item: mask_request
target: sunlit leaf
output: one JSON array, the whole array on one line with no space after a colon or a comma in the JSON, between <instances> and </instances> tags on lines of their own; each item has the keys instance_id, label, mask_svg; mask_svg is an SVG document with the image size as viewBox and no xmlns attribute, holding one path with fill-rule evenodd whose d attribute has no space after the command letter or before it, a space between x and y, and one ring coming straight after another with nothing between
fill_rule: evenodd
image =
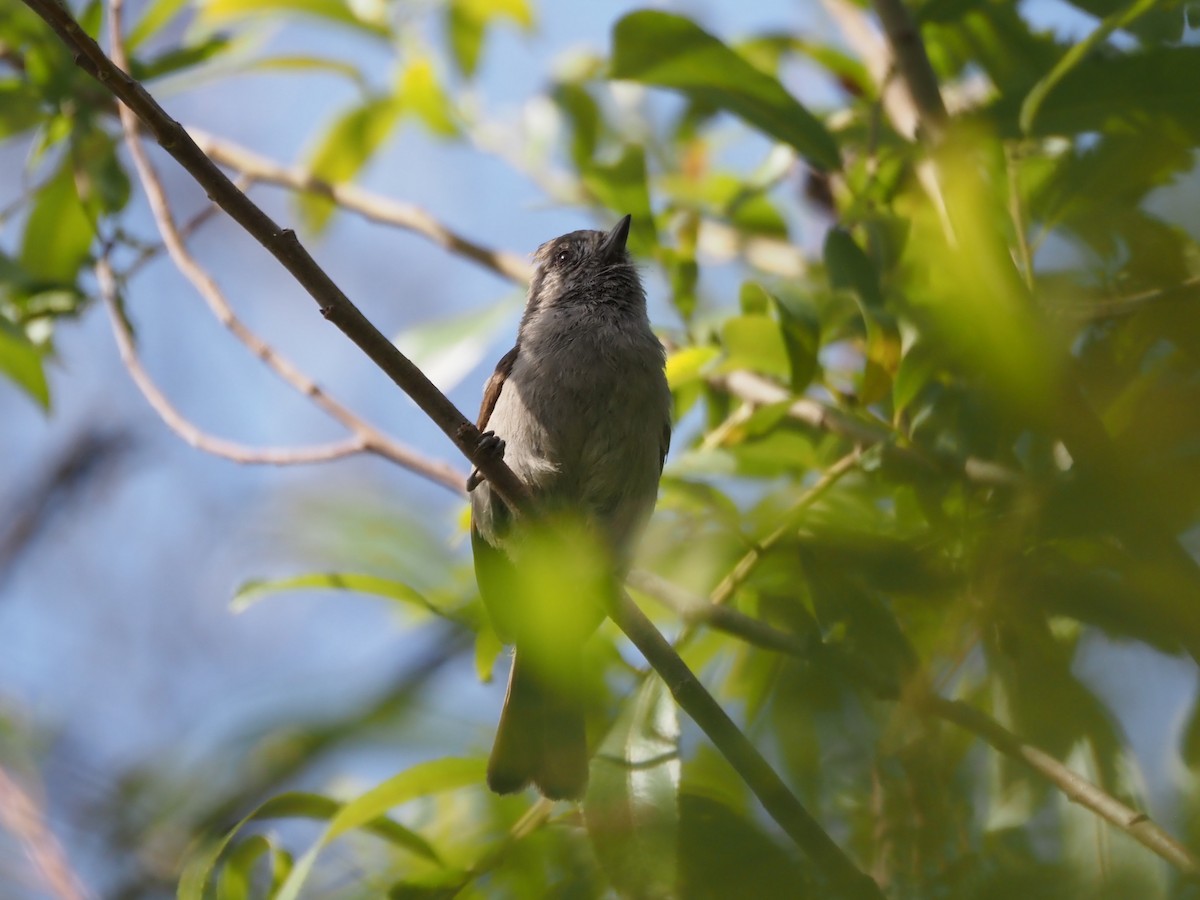
<instances>
[{"instance_id":1,"label":"sunlit leaf","mask_svg":"<svg viewBox=\"0 0 1200 900\"><path fill-rule=\"evenodd\" d=\"M476 72L485 35L488 28L498 20L507 19L528 30L533 25L533 10L527 0L450 0L447 9L450 45L456 64L465 75L472 76Z\"/></svg>"},{"instance_id":2,"label":"sunlit leaf","mask_svg":"<svg viewBox=\"0 0 1200 900\"><path fill-rule=\"evenodd\" d=\"M352 179L370 159L391 133L401 114L402 107L394 98L386 97L368 101L345 112L334 121L309 157L309 166L315 176L331 183L339 183ZM305 192L298 197L300 213L307 227L317 233L323 229L334 209L332 200Z\"/></svg>"},{"instance_id":3,"label":"sunlit leaf","mask_svg":"<svg viewBox=\"0 0 1200 900\"><path fill-rule=\"evenodd\" d=\"M772 77L754 67L718 39L682 16L656 11L638 11L625 16L615 25L611 76L677 90L738 115L752 125L795 148L816 166L829 169L840 168L840 156L836 145L822 124Z\"/></svg>"},{"instance_id":4,"label":"sunlit leaf","mask_svg":"<svg viewBox=\"0 0 1200 900\"><path fill-rule=\"evenodd\" d=\"M429 322L416 325L396 336L393 343L444 392L450 392L492 352L495 337L504 323L508 322L518 307L515 298L508 297L487 307L448 317L439 317Z\"/></svg>"},{"instance_id":5,"label":"sunlit leaf","mask_svg":"<svg viewBox=\"0 0 1200 900\"><path fill-rule=\"evenodd\" d=\"M397 86L397 99L404 113L414 115L434 134L443 137L450 137L459 133L451 98L445 91L439 80L432 60L425 56L418 56L409 60L402 71Z\"/></svg>"},{"instance_id":6,"label":"sunlit leaf","mask_svg":"<svg viewBox=\"0 0 1200 900\"><path fill-rule=\"evenodd\" d=\"M382 37L387 35L385 18L374 3L354 3L347 0L202 0L199 4L199 21L205 28L217 28L230 22L264 14L303 15L314 17Z\"/></svg>"}]
</instances>

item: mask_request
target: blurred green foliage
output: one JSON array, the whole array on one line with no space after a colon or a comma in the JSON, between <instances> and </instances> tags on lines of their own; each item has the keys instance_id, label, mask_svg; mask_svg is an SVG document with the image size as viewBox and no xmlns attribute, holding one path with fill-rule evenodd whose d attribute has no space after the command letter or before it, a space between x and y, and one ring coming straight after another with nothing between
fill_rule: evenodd
<instances>
[{"instance_id":1,"label":"blurred green foliage","mask_svg":"<svg viewBox=\"0 0 1200 900\"><path fill-rule=\"evenodd\" d=\"M684 656L827 829L890 897L1192 897L1198 890L1178 870L976 734L912 701L928 691L963 700L1131 807L1142 808L1142 780L1114 713L1077 672L1080 654L1096 634L1200 661L1200 204L1197 195L1200 57L1188 4L1071 0L1097 31L1077 44L1032 27L1019 4L989 0L929 0L911 5L951 114L936 140L910 141L885 98L903 72L878 85L865 44L812 34L715 35L684 15L639 10L614 23L606 59L581 55L544 85L559 125L556 143L519 148L530 172L559 170L581 210L636 215L631 247L664 276L677 317L661 323L679 425L640 565L700 598L709 596L792 637L802 652L782 654L698 623L687 627ZM587 652L602 699L595 714L593 788L581 810L487 795L480 762L453 748L350 800L269 791L330 746L409 715L408 687L323 732L260 747L237 766L226 794L183 822L172 863L184 898L325 897L575 896L825 896L818 876L762 815L728 764L703 742L682 742L669 695L623 660L619 635L607 625ZM87 273L103 240L119 245L131 185L111 101L31 12L11 1L0 7L0 140L33 133L24 197L2 216L22 230L16 256L0 256L0 371L45 406L55 323L93 301ZM336 0L156 0L130 25L135 74L147 80L221 70L259 17L310 16L394 48L395 76L349 105L315 140L306 165L331 183L353 180L403 122L464 145L476 140L479 112L467 100L492 28L537 26L529 4L455 0L422 6L441 43L390 4ZM447 554L431 572L402 559L389 577L322 573L244 587L237 602L297 589L368 591L418 612L407 624L440 617L489 674L499 649L462 560ZM1200 840L1200 715L1193 711L1176 748L1179 807L1169 824L1193 849ZM326 69L376 83L343 59L260 57L238 65ZM315 841L298 843L258 823L284 818L325 822ZM300 219L315 232L338 210L327 196L299 195ZM722 145L750 136L759 162L742 168L723 161ZM797 71L816 72L826 88L818 103L797 97ZM840 2L843 21L870 22L865 5ZM1189 191L1190 201L1163 213L1162 191ZM93 34L102 14L95 2L76 11ZM797 223L827 230L816 243Z\"/></svg>"}]
</instances>

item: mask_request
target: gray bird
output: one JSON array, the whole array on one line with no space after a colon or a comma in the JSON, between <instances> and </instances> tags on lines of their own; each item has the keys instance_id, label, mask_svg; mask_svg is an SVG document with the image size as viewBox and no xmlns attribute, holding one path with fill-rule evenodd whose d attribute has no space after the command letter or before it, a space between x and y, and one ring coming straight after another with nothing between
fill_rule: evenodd
<instances>
[{"instance_id":1,"label":"gray bird","mask_svg":"<svg viewBox=\"0 0 1200 900\"><path fill-rule=\"evenodd\" d=\"M502 358L486 386L477 425L487 446L504 460L531 493L538 511L567 511L581 518L607 553L608 589L616 591L628 569L635 543L654 506L663 463L669 445L671 398L664 372L665 352L649 326L644 289L626 247L632 217L626 215L610 232L579 230L544 243L535 254L536 269L514 347ZM580 798L587 785L588 757L578 673L548 675L532 662L530 623L523 621L520 598L513 596L514 557L519 565L520 535L506 506L475 471L469 480L476 578L489 615L502 638L515 644L508 689L488 767L488 786L499 794L515 792L532 782L547 798ZM554 637L565 645L562 657L577 664L582 643L602 618L599 610L581 613L583 624ZM561 603L581 602L578 597L562 596Z\"/></svg>"}]
</instances>

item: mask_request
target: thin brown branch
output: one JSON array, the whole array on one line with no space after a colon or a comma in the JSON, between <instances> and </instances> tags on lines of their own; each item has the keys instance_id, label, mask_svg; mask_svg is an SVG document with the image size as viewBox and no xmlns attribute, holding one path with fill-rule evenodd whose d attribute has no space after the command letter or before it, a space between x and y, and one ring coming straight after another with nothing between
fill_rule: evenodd
<instances>
[{"instance_id":1,"label":"thin brown branch","mask_svg":"<svg viewBox=\"0 0 1200 900\"><path fill-rule=\"evenodd\" d=\"M177 123L166 114L140 84L121 71L55 0L22 0L31 9L44 19L74 53L75 61L132 109L170 154L206 189L210 197L271 251L317 301L324 314L397 383L483 473L492 487L517 515L532 512L528 491L499 457L480 448L479 433L422 372L379 332L316 264L291 232L280 228L224 175ZM671 689L678 702L721 751L729 755L754 794L839 891L854 897L882 898L877 886L858 870L811 817L750 742L728 718L663 637L626 596L612 612L618 624Z\"/></svg>"},{"instance_id":2,"label":"thin brown branch","mask_svg":"<svg viewBox=\"0 0 1200 900\"><path fill-rule=\"evenodd\" d=\"M899 690L897 685L888 684L877 675L847 659L844 654L822 642L785 631L726 606L716 606L656 576L637 571L631 578L631 585L673 609L689 623L704 624L759 647L803 659L818 658L834 666L883 699L898 700L922 715L935 715L974 734L997 751L1054 785L1072 802L1077 803L1123 831L1187 875L1200 876L1200 863L1190 851L1141 811L1131 808L1036 746L1019 737L981 711L959 701L948 700L928 690Z\"/></svg>"},{"instance_id":3,"label":"thin brown branch","mask_svg":"<svg viewBox=\"0 0 1200 900\"><path fill-rule=\"evenodd\" d=\"M117 293L116 280L107 256L102 256L96 263L95 269L102 297L107 308L121 359L132 379L150 405L166 425L186 443L205 452L243 464L292 465L325 462L363 452L366 448L361 438L353 437L337 442L319 446L296 448L255 448L222 439L205 432L191 422L178 411L149 375L138 356L130 328L120 308Z\"/></svg>"},{"instance_id":4,"label":"thin brown branch","mask_svg":"<svg viewBox=\"0 0 1200 900\"><path fill-rule=\"evenodd\" d=\"M532 264L518 255L485 247L466 238L444 225L423 208L377 195L352 185L331 183L300 167L287 167L238 145L192 128L189 133L203 152L216 162L254 180L321 196L372 221L402 228L421 235L450 252L470 260L517 284L525 285L532 276Z\"/></svg>"},{"instance_id":5,"label":"thin brown branch","mask_svg":"<svg viewBox=\"0 0 1200 900\"><path fill-rule=\"evenodd\" d=\"M919 448L895 443L892 432L883 426L872 424L814 400L802 397L793 399L788 408L788 417L816 429L827 431L866 447L881 445L884 452L898 462L923 471L950 471L981 485L1013 487L1024 482L1020 474L998 463L971 456L964 458L927 452ZM791 395L785 388L763 377L747 371L735 371L709 379L710 384L750 404L764 406L787 401Z\"/></svg>"},{"instance_id":6,"label":"thin brown branch","mask_svg":"<svg viewBox=\"0 0 1200 900\"><path fill-rule=\"evenodd\" d=\"M39 805L4 769L0 767L0 824L16 838L24 850L46 892L60 900L86 900L90 895L71 867L62 847L48 827Z\"/></svg>"},{"instance_id":7,"label":"thin brown branch","mask_svg":"<svg viewBox=\"0 0 1200 900\"><path fill-rule=\"evenodd\" d=\"M325 461L361 451L376 453L459 494L463 491L464 476L446 463L427 458L384 435L345 407L241 321L215 280L191 254L173 214L162 183L138 136L138 121L127 106L118 105L126 143L165 246L174 264L203 298L220 323L282 379L352 434L349 440L305 451L292 449L257 451L205 435L178 415L138 365L135 376L140 388L167 423L196 447L243 462L302 463ZM124 69L126 62L119 26L120 0L114 0L111 17L113 54L118 66ZM137 360L131 350L122 349L122 359Z\"/></svg>"}]
</instances>

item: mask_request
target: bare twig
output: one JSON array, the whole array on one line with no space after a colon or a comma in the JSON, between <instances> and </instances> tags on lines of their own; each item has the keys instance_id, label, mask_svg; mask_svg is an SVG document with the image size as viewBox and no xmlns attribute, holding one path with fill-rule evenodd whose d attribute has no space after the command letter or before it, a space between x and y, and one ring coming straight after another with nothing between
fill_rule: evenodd
<instances>
[{"instance_id":1,"label":"bare twig","mask_svg":"<svg viewBox=\"0 0 1200 900\"><path fill-rule=\"evenodd\" d=\"M704 624L768 650L803 659L817 658L836 666L882 699L898 700L921 714L932 714L971 732L994 749L1056 786L1067 798L1131 835L1147 848L1189 876L1200 876L1200 862L1179 842L1151 820L1146 813L1131 808L1039 748L1017 736L983 712L960 701L949 700L925 689L902 689L847 659L842 652L819 641L781 630L727 606L717 606L657 577L638 571L630 581L639 590L671 607L689 623Z\"/></svg>"},{"instance_id":2,"label":"bare twig","mask_svg":"<svg viewBox=\"0 0 1200 900\"><path fill-rule=\"evenodd\" d=\"M97 261L95 269L102 297L106 305L122 362L147 401L167 426L186 443L205 452L243 464L289 465L324 462L363 452L365 448L362 438L354 437L326 445L298 448L253 448L207 434L183 416L157 386L146 371L137 353L129 326L119 307L115 277L108 259L105 254Z\"/></svg>"},{"instance_id":3,"label":"bare twig","mask_svg":"<svg viewBox=\"0 0 1200 900\"><path fill-rule=\"evenodd\" d=\"M207 190L209 196L270 250L315 298L325 314L400 386L481 470L491 486L516 514L532 512L528 491L498 456L480 447L479 433L425 375L377 330L309 256L291 231L283 231L233 184L139 83L118 69L56 0L24 0L25 4L48 23L74 53L77 64L100 81L140 118L169 153ZM756 748L733 724L662 636L631 601L625 598L612 612L617 622L671 689L681 706L733 763L754 794L839 891L855 897L881 897L878 887L856 868L780 780Z\"/></svg>"},{"instance_id":4,"label":"bare twig","mask_svg":"<svg viewBox=\"0 0 1200 900\"><path fill-rule=\"evenodd\" d=\"M0 767L0 822L21 844L47 892L60 900L85 900L90 896L71 867L61 846L48 827L37 802Z\"/></svg>"},{"instance_id":5,"label":"bare twig","mask_svg":"<svg viewBox=\"0 0 1200 900\"><path fill-rule=\"evenodd\" d=\"M343 208L356 212L372 221L397 226L422 235L450 252L471 260L517 284L525 284L532 276L532 264L518 255L485 247L467 239L441 223L427 211L415 205L382 197L352 185L331 183L300 167L287 167L245 148L192 128L189 133L203 152L218 163L254 180L325 197Z\"/></svg>"},{"instance_id":6,"label":"bare twig","mask_svg":"<svg viewBox=\"0 0 1200 900\"><path fill-rule=\"evenodd\" d=\"M280 377L351 433L352 437L336 444L308 449L255 450L203 434L177 413L137 362L128 331L116 305L115 290L109 269L109 304L122 355L140 389L166 422L192 445L236 461L281 464L326 461L362 451L378 454L457 493L462 493L464 476L444 462L431 460L389 438L346 408L242 322L213 278L190 253L172 213L165 190L138 137L138 121L127 106L118 105L127 145L165 246L174 263L204 299L217 319L242 343ZM119 66L125 67L123 41L115 24L112 37L114 56ZM112 21L117 22L120 14L120 0L114 0Z\"/></svg>"}]
</instances>

